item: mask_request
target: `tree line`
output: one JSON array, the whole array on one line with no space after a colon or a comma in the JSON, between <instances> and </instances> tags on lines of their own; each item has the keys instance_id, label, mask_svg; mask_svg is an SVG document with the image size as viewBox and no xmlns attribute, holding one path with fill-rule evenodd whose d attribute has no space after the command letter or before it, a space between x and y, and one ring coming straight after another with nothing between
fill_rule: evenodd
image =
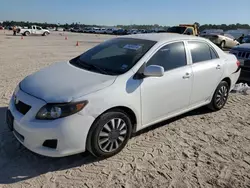
<instances>
[{"instance_id":1,"label":"tree line","mask_svg":"<svg viewBox=\"0 0 250 188\"><path fill-rule=\"evenodd\" d=\"M28 27L32 25L38 25L44 28L55 27L61 27L67 29L72 28L95 27L101 27L97 25L89 25L77 23L78 22L69 24L68 23L64 24L57 23L59 24L52 23L48 23L46 22L42 23L34 22L14 21L3 21L2 24L4 26L15 26L13 25L24 27L24 26ZM205 29L221 29L225 31L229 30L242 29L250 29L250 25L248 24L243 24L237 23L235 24L228 24L230 25L224 24L217 25L213 24L205 24L200 26L199 30L201 31ZM167 26L163 26L156 24L152 24L154 25L118 25L114 27L120 27L126 29L130 29L134 28L139 29L153 29L157 28L166 29L169 27ZM104 27L106 26L101 26Z\"/></svg>"}]
</instances>

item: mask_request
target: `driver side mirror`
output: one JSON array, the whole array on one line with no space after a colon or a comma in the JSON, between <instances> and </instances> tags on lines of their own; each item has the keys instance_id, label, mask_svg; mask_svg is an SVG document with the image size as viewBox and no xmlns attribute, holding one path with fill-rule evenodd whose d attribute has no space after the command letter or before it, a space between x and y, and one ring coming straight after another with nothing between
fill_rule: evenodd
<instances>
[{"instance_id":1,"label":"driver side mirror","mask_svg":"<svg viewBox=\"0 0 250 188\"><path fill-rule=\"evenodd\" d=\"M151 65L147 66L144 70L143 75L146 77L162 77L164 74L164 68L162 66L154 65Z\"/></svg>"}]
</instances>

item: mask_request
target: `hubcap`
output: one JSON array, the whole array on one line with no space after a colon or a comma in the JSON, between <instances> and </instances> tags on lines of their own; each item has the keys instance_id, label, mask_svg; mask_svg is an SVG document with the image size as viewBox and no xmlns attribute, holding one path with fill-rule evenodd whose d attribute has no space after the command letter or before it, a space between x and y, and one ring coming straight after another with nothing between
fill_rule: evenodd
<instances>
[{"instance_id":1,"label":"hubcap","mask_svg":"<svg viewBox=\"0 0 250 188\"><path fill-rule=\"evenodd\" d=\"M216 101L215 101L217 106L220 108L226 103L227 98L228 94L228 90L226 86L222 86L219 90L216 96Z\"/></svg>"},{"instance_id":2,"label":"hubcap","mask_svg":"<svg viewBox=\"0 0 250 188\"><path fill-rule=\"evenodd\" d=\"M98 144L101 150L105 152L111 152L116 150L117 149L118 149L125 139L127 132L127 125L123 120L119 118L114 118L116 119L112 119L107 123L105 124L99 134L98 139Z\"/></svg>"}]
</instances>

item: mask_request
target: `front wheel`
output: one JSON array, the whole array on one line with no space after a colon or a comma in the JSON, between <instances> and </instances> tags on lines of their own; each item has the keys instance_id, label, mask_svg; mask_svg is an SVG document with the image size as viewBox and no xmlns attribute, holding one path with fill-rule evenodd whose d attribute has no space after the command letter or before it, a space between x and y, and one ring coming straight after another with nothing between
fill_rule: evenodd
<instances>
[{"instance_id":1,"label":"front wheel","mask_svg":"<svg viewBox=\"0 0 250 188\"><path fill-rule=\"evenodd\" d=\"M29 30L28 32L27 30L24 34L24 36L29 36L30 34Z\"/></svg>"},{"instance_id":2,"label":"front wheel","mask_svg":"<svg viewBox=\"0 0 250 188\"><path fill-rule=\"evenodd\" d=\"M227 101L229 93L229 86L227 82L226 81L222 81L218 86L216 89L216 90L210 103L208 106L211 110L216 111L217 111L223 108Z\"/></svg>"},{"instance_id":3,"label":"front wheel","mask_svg":"<svg viewBox=\"0 0 250 188\"><path fill-rule=\"evenodd\" d=\"M225 41L222 41L220 44L220 48L223 49L225 48Z\"/></svg>"},{"instance_id":4,"label":"front wheel","mask_svg":"<svg viewBox=\"0 0 250 188\"><path fill-rule=\"evenodd\" d=\"M49 33L48 32L44 32L43 36L47 36Z\"/></svg>"},{"instance_id":5,"label":"front wheel","mask_svg":"<svg viewBox=\"0 0 250 188\"><path fill-rule=\"evenodd\" d=\"M131 136L132 130L132 125L130 119L126 113L122 111L118 110L114 111L110 111L102 115L95 121L90 130L87 141L87 148L94 156L103 158L110 157L116 154L122 150L124 148L128 141Z\"/></svg>"}]
</instances>

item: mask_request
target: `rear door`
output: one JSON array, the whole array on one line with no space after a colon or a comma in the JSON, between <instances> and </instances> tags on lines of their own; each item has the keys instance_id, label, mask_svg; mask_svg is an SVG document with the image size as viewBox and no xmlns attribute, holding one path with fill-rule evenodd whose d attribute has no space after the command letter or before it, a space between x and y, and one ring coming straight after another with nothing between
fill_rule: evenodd
<instances>
[{"instance_id":1,"label":"rear door","mask_svg":"<svg viewBox=\"0 0 250 188\"><path fill-rule=\"evenodd\" d=\"M191 68L192 66L192 71L194 76L192 94L191 93L190 105L198 105L205 102L210 100L211 94L212 96L217 86L222 78L223 70L225 63L223 60L221 60L216 52L207 42L199 41L188 41L188 46L191 57L192 63Z\"/></svg>"}]
</instances>

